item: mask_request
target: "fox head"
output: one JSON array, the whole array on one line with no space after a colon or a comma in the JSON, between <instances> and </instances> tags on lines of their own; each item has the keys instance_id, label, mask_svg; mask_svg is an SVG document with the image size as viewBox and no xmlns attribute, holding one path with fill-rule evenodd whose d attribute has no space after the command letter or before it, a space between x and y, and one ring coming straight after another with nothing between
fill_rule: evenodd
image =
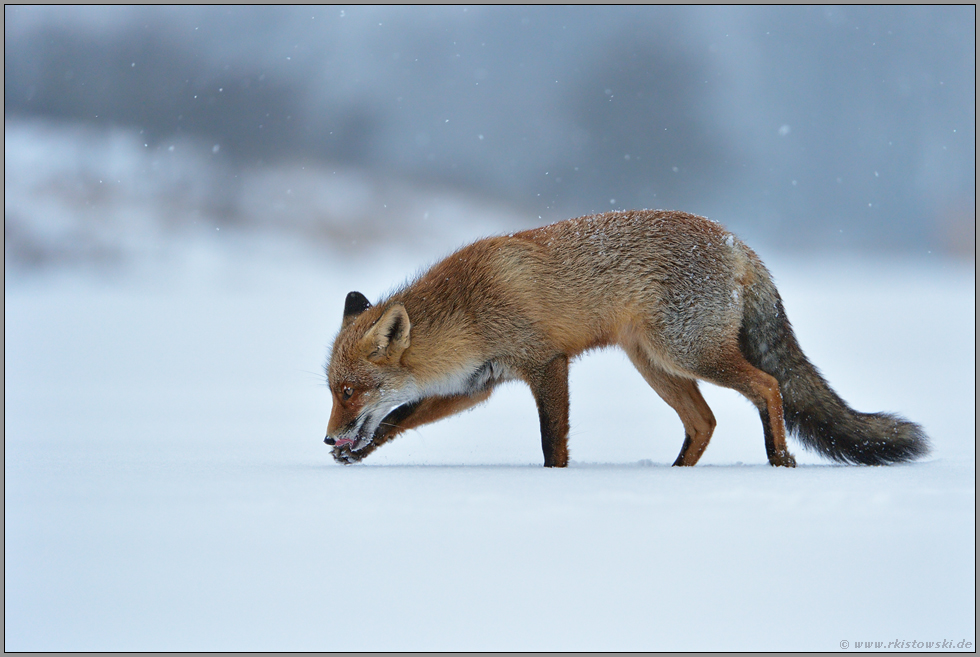
<instances>
[{"instance_id":1,"label":"fox head","mask_svg":"<svg viewBox=\"0 0 980 657\"><path fill-rule=\"evenodd\" d=\"M334 401L325 439L328 445L351 445L350 449L356 452L369 445L385 417L398 407L415 400L416 387L409 371L400 361L411 343L411 323L404 305L397 301L374 306L359 291L347 294L341 329L335 340L327 371L328 383Z\"/></svg>"}]
</instances>

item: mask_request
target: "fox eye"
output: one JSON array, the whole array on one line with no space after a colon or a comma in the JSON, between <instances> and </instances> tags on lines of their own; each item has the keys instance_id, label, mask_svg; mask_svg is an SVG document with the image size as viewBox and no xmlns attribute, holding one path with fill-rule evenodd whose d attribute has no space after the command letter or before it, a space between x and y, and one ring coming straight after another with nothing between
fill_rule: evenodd
<instances>
[{"instance_id":1,"label":"fox eye","mask_svg":"<svg viewBox=\"0 0 980 657\"><path fill-rule=\"evenodd\" d=\"M348 400L352 397L353 393L353 389L350 385L342 387L342 397L344 401Z\"/></svg>"}]
</instances>

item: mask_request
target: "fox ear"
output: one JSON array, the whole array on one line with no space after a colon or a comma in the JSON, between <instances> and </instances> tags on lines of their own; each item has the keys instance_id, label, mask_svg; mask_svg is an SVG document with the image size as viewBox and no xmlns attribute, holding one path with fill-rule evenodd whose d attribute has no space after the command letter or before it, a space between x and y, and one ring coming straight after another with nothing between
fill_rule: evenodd
<instances>
[{"instance_id":1,"label":"fox ear","mask_svg":"<svg viewBox=\"0 0 980 657\"><path fill-rule=\"evenodd\" d=\"M361 347L367 355L367 359L377 364L397 363L410 344L410 335L411 325L407 311L401 303L393 303L361 340Z\"/></svg>"},{"instance_id":2,"label":"fox ear","mask_svg":"<svg viewBox=\"0 0 980 657\"><path fill-rule=\"evenodd\" d=\"M364 295L356 291L352 291L347 295L344 308L342 326L346 326L348 323L367 309L371 307L370 303Z\"/></svg>"}]
</instances>

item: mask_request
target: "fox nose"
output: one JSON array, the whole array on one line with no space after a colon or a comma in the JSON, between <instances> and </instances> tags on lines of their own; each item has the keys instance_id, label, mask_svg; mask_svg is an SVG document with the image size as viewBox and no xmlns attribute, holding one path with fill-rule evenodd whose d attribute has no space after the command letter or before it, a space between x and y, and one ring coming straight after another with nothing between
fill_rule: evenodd
<instances>
[{"instance_id":1,"label":"fox nose","mask_svg":"<svg viewBox=\"0 0 980 657\"><path fill-rule=\"evenodd\" d=\"M334 438L333 438L328 435L324 438L324 443L331 446L335 445L336 440L335 442Z\"/></svg>"}]
</instances>

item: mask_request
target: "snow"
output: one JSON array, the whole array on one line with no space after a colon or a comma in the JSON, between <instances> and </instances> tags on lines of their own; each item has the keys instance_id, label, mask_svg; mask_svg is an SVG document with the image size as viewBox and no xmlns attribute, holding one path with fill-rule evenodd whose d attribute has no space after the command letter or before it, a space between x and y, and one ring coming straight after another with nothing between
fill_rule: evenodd
<instances>
[{"instance_id":1,"label":"snow","mask_svg":"<svg viewBox=\"0 0 980 657\"><path fill-rule=\"evenodd\" d=\"M801 465L793 471L766 466L761 426L755 410L734 392L702 386L719 424L701 464L688 470L668 467L683 442L680 422L617 351L590 353L571 366L571 467L561 470L542 469L537 417L529 390L517 384L506 385L483 407L401 437L356 466L335 465L322 439L331 404L321 370L348 292L357 288L373 300L425 264L417 249L364 250L346 259L264 236L262 246L216 235L188 237L180 260L143 268L50 270L44 274L8 270L5 286L5 650L836 650L841 641L975 640L975 276L972 264L878 259L807 260L766 257L804 349L839 393L857 409L895 411L925 425L934 453L915 464L879 468L836 466L791 444Z\"/></svg>"}]
</instances>

